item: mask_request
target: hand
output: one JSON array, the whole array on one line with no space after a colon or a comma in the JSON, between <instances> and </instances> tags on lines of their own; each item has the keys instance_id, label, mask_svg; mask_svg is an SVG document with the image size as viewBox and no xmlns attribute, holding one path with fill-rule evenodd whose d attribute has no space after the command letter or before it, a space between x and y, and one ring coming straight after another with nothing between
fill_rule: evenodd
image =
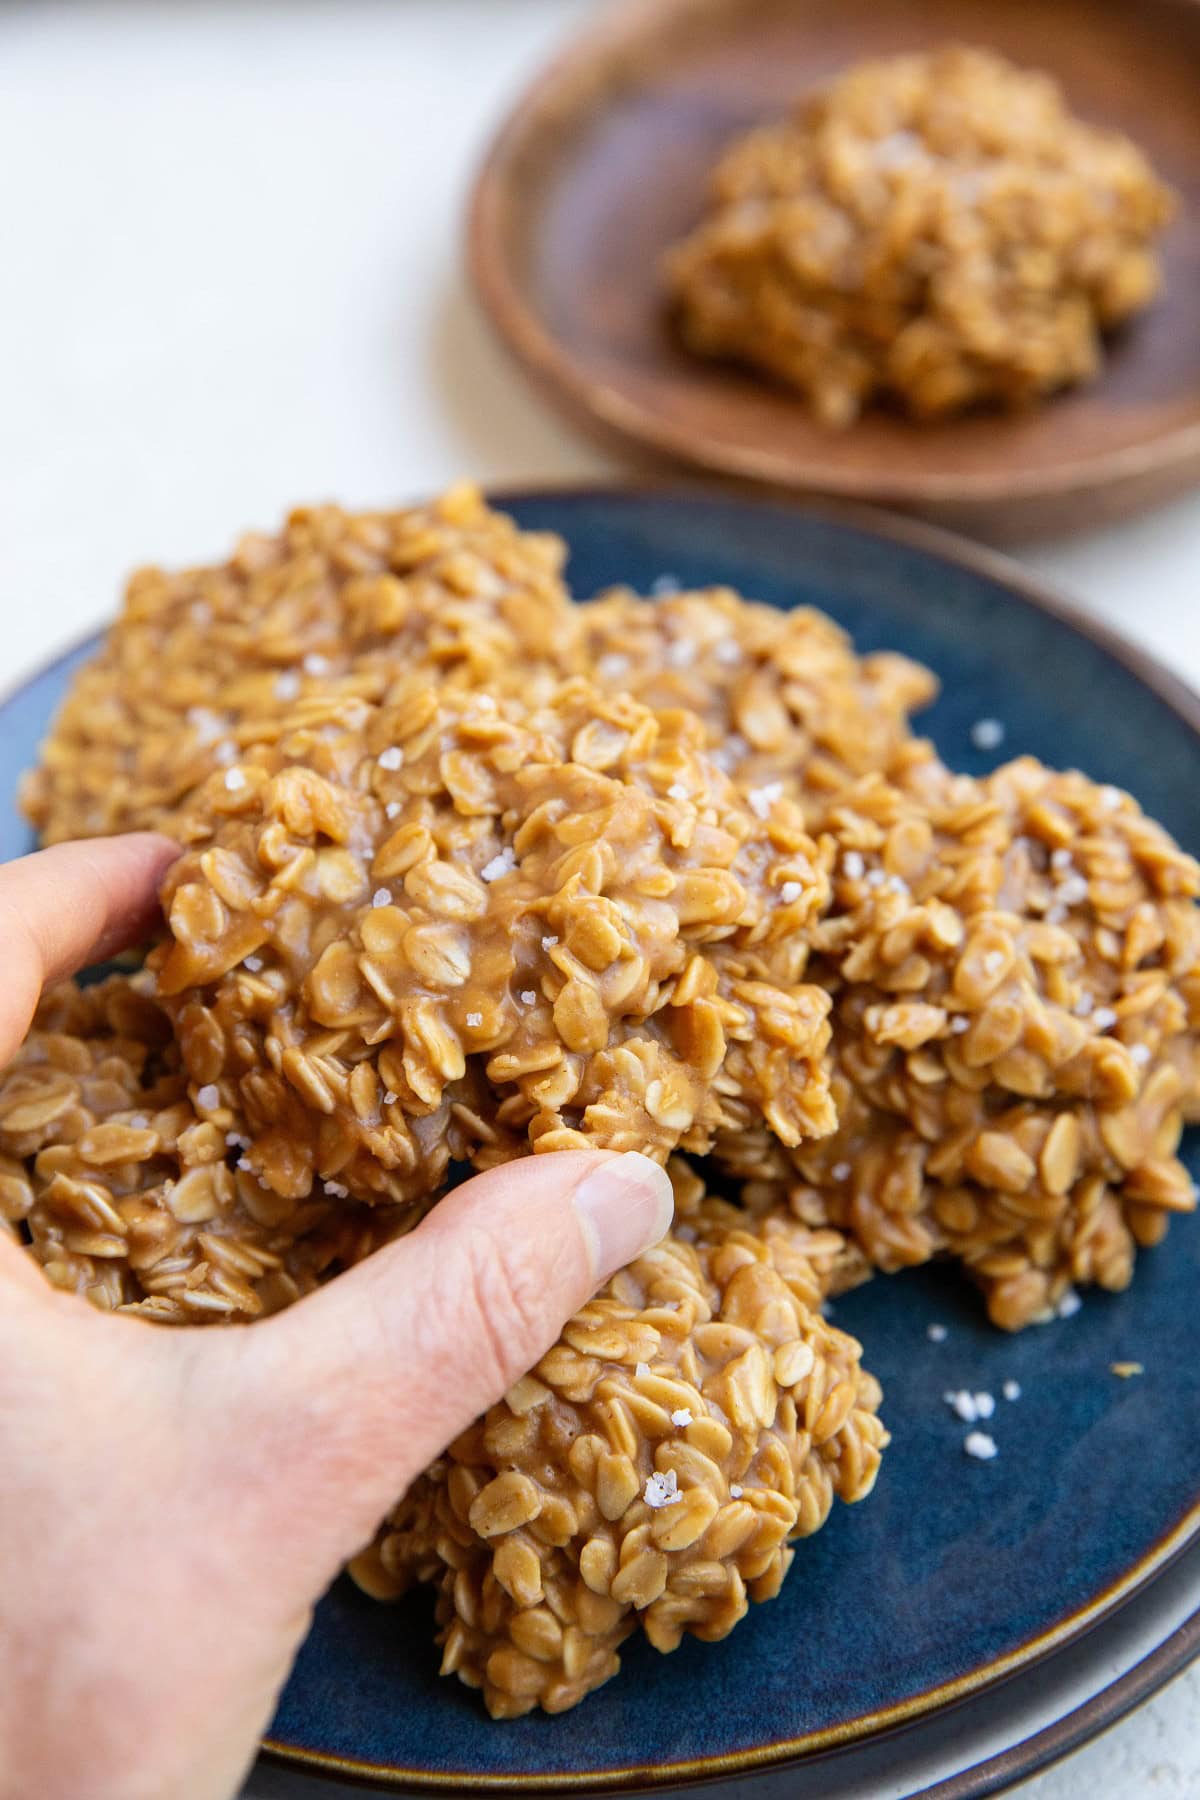
<instances>
[{"instance_id":1,"label":"hand","mask_svg":"<svg viewBox=\"0 0 1200 1800\"><path fill-rule=\"evenodd\" d=\"M564 1322L607 1276L665 1233L672 1213L667 1176L644 1157L565 1153L516 1162L469 1181L441 1202L419 1228L277 1317L251 1325L182 1330L104 1314L50 1287L19 1248L0 1236L0 1800L227 1800L247 1768L321 1593L419 1471L551 1345ZM163 839L144 835L56 848L0 869L0 1059L20 1043L43 983L138 939L154 920L157 885L175 849Z\"/></svg>"}]
</instances>

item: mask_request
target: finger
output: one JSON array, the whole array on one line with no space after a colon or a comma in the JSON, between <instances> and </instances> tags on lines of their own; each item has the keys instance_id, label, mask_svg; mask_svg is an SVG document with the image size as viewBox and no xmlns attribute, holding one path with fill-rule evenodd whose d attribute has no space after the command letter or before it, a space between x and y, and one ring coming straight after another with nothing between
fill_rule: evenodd
<instances>
[{"instance_id":1,"label":"finger","mask_svg":"<svg viewBox=\"0 0 1200 1800\"><path fill-rule=\"evenodd\" d=\"M157 833L138 834L59 845L0 867L0 947L6 976L0 988L0 1066L8 1060L23 1039L44 986L145 938L158 914L158 888L179 847Z\"/></svg>"},{"instance_id":2,"label":"finger","mask_svg":"<svg viewBox=\"0 0 1200 1800\"><path fill-rule=\"evenodd\" d=\"M255 1409L265 1414L262 1430L275 1443L274 1466L294 1501L299 1486L313 1523L326 1522L343 1557L357 1549L421 1469L549 1350L565 1323L605 1279L667 1233L674 1208L667 1173L644 1156L563 1152L518 1160L477 1177L442 1200L415 1233L387 1247L286 1313L244 1336Z\"/></svg>"}]
</instances>

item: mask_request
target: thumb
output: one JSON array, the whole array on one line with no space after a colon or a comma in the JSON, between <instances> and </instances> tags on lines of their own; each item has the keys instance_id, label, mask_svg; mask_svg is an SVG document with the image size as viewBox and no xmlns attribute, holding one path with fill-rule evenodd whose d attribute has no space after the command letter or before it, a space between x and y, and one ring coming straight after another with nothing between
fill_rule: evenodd
<instances>
[{"instance_id":1,"label":"thumb","mask_svg":"<svg viewBox=\"0 0 1200 1800\"><path fill-rule=\"evenodd\" d=\"M472 1179L445 1197L415 1231L378 1252L293 1308L243 1334L239 1390L263 1424L253 1435L261 1457L264 1433L272 1451L265 1463L286 1484L289 1508L302 1506L313 1551L334 1563L356 1552L421 1470L551 1348L566 1321L605 1279L667 1233L674 1212L667 1172L640 1154L558 1152L514 1161Z\"/></svg>"}]
</instances>

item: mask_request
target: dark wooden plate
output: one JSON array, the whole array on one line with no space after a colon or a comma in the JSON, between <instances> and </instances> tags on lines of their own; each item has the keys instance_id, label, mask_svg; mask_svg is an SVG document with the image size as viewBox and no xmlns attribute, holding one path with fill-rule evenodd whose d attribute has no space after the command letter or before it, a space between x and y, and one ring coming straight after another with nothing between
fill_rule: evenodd
<instances>
[{"instance_id":1,"label":"dark wooden plate","mask_svg":"<svg viewBox=\"0 0 1200 1800\"><path fill-rule=\"evenodd\" d=\"M1200 7L1195 0L625 0L605 12L535 83L497 136L475 190L470 219L470 260L478 290L503 338L542 387L584 421L652 453L783 487L875 500L928 514L990 536L1011 538L1079 527L1133 512L1200 482ZM1081 117L1130 132L1183 197L1165 242L1166 287L1157 304L1112 342L1100 380L1020 417L986 414L930 426L872 412L847 432L828 431L813 422L800 401L756 378L691 358L675 346L664 324L657 263L662 249L692 226L701 208L707 170L730 135L787 109L798 93L852 60L952 40L992 46L1021 64L1050 70Z\"/></svg>"}]
</instances>

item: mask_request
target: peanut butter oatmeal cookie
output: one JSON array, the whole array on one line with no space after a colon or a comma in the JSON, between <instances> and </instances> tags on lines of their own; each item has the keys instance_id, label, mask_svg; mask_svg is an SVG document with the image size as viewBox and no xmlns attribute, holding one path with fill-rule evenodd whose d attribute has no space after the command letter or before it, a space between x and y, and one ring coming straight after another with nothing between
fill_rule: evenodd
<instances>
[{"instance_id":1,"label":"peanut butter oatmeal cookie","mask_svg":"<svg viewBox=\"0 0 1200 1800\"><path fill-rule=\"evenodd\" d=\"M86 989L70 984L48 992L24 1047L0 1077L0 1226L25 1244L54 1286L82 1295L103 1310L119 1310L166 1322L192 1324L258 1316L288 1305L338 1268L355 1262L413 1221L407 1210L359 1207L319 1188L302 1201L288 1201L263 1188L245 1168L240 1146L218 1123L216 1096L190 1093L167 1018L153 999L148 978L116 976Z\"/></svg>"},{"instance_id":2,"label":"peanut butter oatmeal cookie","mask_svg":"<svg viewBox=\"0 0 1200 1800\"><path fill-rule=\"evenodd\" d=\"M722 1158L748 1180L751 1204L776 1204L783 1186L797 1215L852 1231L873 1263L890 1270L948 1250L982 1283L993 1321L1013 1330L1048 1312L1072 1283L1092 1281L1117 1290L1130 1280L1136 1246L1159 1241L1173 1212L1193 1209L1191 1176L1174 1155L1183 1123L1200 1116L1200 912L1200 869L1127 795L1023 757L979 782L942 772L918 798L874 778L848 790L830 808L825 822L839 844L832 909L815 929L813 973L833 994L836 1135L785 1153L759 1128L721 1146Z\"/></svg>"},{"instance_id":3,"label":"peanut butter oatmeal cookie","mask_svg":"<svg viewBox=\"0 0 1200 1800\"><path fill-rule=\"evenodd\" d=\"M123 610L96 657L77 674L22 795L26 813L46 842L151 827L179 832L181 807L190 791L309 695L382 699L395 678L423 668L440 685L529 693L577 669L575 616L560 577L565 548L556 536L519 531L508 517L488 509L475 489L461 486L425 508L352 514L332 506L293 511L278 535L248 535L225 564L170 574L147 568L130 579Z\"/></svg>"},{"instance_id":4,"label":"peanut butter oatmeal cookie","mask_svg":"<svg viewBox=\"0 0 1200 1800\"><path fill-rule=\"evenodd\" d=\"M809 930L828 895L826 870L797 808L780 793L752 808L705 752L703 727L685 712L654 713L625 696L603 696L576 680L541 710L414 681L385 707L314 697L266 742L205 783L184 823L193 843L168 874L164 896L171 938L151 959L192 1080L212 1088L248 1142L245 1161L273 1192L300 1199L318 1174L364 1199L412 1200L437 1190L452 1156L485 1165L527 1148L706 1149L716 1128L762 1117L785 1144L834 1126L826 1085L827 996L803 981Z\"/></svg>"},{"instance_id":5,"label":"peanut butter oatmeal cookie","mask_svg":"<svg viewBox=\"0 0 1200 1800\"><path fill-rule=\"evenodd\" d=\"M701 355L737 358L800 390L819 420L845 427L877 396L921 418L957 412L980 402L1019 406L1097 373L1103 334L1147 305L1160 285L1155 243L1172 211L1173 197L1129 138L1075 119L1050 77L1018 69L990 51L952 47L861 64L803 102L791 119L753 131L729 147L714 171L707 217L665 260L665 275L684 342Z\"/></svg>"},{"instance_id":6,"label":"peanut butter oatmeal cookie","mask_svg":"<svg viewBox=\"0 0 1200 1800\"><path fill-rule=\"evenodd\" d=\"M932 755L927 743L913 738L908 716L934 700L938 682L926 668L892 651L858 656L849 637L828 616L806 605L788 611L745 599L726 587L643 598L627 590L615 590L581 607L584 646L592 680L609 690L629 692L652 708L685 707L705 721L713 757L752 798L778 781L817 819L830 796L851 780L875 771L901 779L910 765Z\"/></svg>"},{"instance_id":7,"label":"peanut butter oatmeal cookie","mask_svg":"<svg viewBox=\"0 0 1200 1800\"><path fill-rule=\"evenodd\" d=\"M749 1607L777 1594L794 1554L789 1541L820 1529L836 1497L853 1502L870 1493L888 1435L877 1415L880 1388L860 1364L860 1345L820 1316L822 1296L846 1274L844 1247L835 1232L809 1230L779 1215L749 1223L735 1208L697 1198L695 1177L679 1172L679 1211L688 1221L617 1276L567 1325L558 1344L417 1482L352 1571L370 1594L393 1598L416 1580L436 1583L444 1671L479 1689L494 1717L567 1710L619 1670L619 1645L640 1625L657 1650L671 1652L687 1632L709 1641L727 1636Z\"/></svg>"}]
</instances>

